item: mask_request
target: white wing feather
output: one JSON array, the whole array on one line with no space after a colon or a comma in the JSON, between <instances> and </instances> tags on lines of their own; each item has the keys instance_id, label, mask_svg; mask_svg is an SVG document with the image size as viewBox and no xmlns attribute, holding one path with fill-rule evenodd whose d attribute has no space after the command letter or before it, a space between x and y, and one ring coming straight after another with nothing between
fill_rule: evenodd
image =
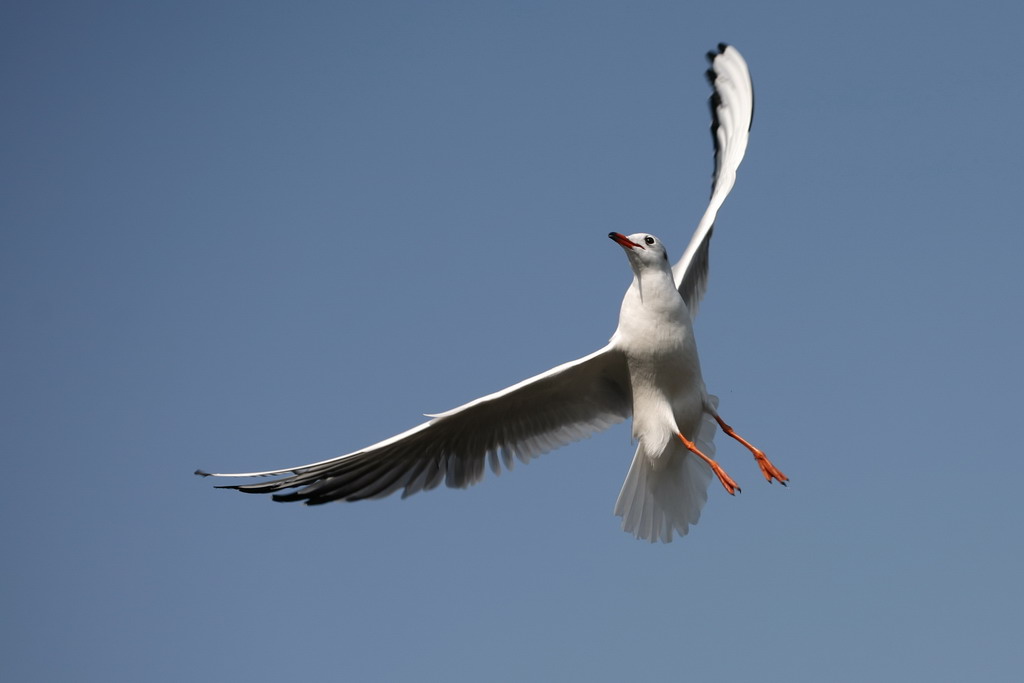
<instances>
[{"instance_id":1,"label":"white wing feather","mask_svg":"<svg viewBox=\"0 0 1024 683\"><path fill-rule=\"evenodd\" d=\"M707 75L715 90L711 98L712 122L711 130L715 148L715 167L710 201L682 257L673 267L674 280L690 311L691 317L695 317L701 300L706 289L708 264L708 248L717 213L734 185L738 168L746 151L753 115L754 99L753 88L746 63L736 48L720 43L718 53L708 53L711 66Z\"/></svg>"},{"instance_id":2,"label":"white wing feather","mask_svg":"<svg viewBox=\"0 0 1024 683\"><path fill-rule=\"evenodd\" d=\"M259 477L289 475L271 482L224 486L249 493L266 493L288 489L300 489L290 493L274 495L276 500L318 504L336 500L355 500L384 497L404 488L403 497L438 486L443 480L449 487L464 488L483 478L486 463L498 475L502 465L511 470L515 459L525 461L629 418L632 405L628 371L623 353L610 344L600 350L439 415L425 423L359 451L300 466L257 472L214 474L198 471L199 475L222 477Z\"/></svg>"}]
</instances>

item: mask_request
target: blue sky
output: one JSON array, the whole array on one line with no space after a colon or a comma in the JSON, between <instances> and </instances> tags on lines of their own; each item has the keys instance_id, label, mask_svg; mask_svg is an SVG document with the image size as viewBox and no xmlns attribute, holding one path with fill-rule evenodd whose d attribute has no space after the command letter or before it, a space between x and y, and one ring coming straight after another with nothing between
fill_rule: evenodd
<instances>
[{"instance_id":1,"label":"blue sky","mask_svg":"<svg viewBox=\"0 0 1024 683\"><path fill-rule=\"evenodd\" d=\"M830 3L6 2L0 10L0 320L0 448L3 454L0 674L12 681L426 680L1011 681L1021 676L1022 515L1016 492L1024 475L1019 445L1021 304L1022 10L1014 3L882 3ZM744 490L732 499L714 484L700 524L681 542L651 546L622 533L611 510L633 451L624 425L463 491L440 490L410 498L308 508L214 490L192 470L256 470L318 460L380 440L441 411L598 348L611 334L631 272L607 232L651 231L681 252L705 205L712 163L703 54L721 40L740 47L753 73L758 102L750 148L713 240L710 286L696 328L707 383L728 422L764 449L793 481L788 489L765 484L744 449L718 438L719 459Z\"/></svg>"}]
</instances>

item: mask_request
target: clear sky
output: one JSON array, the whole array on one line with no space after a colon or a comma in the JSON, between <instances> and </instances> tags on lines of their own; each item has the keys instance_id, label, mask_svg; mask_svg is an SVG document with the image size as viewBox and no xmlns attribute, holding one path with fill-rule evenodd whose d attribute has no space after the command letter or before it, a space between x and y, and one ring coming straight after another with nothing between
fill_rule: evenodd
<instances>
[{"instance_id":1,"label":"clear sky","mask_svg":"<svg viewBox=\"0 0 1024 683\"><path fill-rule=\"evenodd\" d=\"M5 479L0 526L0 678L9 681L814 681L1018 681L1021 675L1024 461L1020 451L1024 138L1020 2L736 2L5 2L0 8L0 443ZM788 489L764 483L747 451L719 436L718 459L744 489L732 499L714 482L699 526L671 545L648 545L623 533L611 511L634 449L625 424L471 488L312 509L214 489L192 470L238 471L296 465L356 449L417 424L425 412L439 412L601 347L612 332L631 271L608 231L650 231L681 252L706 202L712 165L704 54L721 40L736 44L750 64L758 100L750 148L711 245L711 283L696 326L706 380L728 422L764 449L792 480Z\"/></svg>"}]
</instances>

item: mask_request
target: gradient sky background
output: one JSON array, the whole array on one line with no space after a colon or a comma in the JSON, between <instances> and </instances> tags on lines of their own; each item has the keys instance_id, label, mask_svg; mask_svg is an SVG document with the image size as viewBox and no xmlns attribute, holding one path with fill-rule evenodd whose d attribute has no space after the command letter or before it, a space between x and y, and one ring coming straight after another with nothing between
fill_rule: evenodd
<instances>
[{"instance_id":1,"label":"gradient sky background","mask_svg":"<svg viewBox=\"0 0 1024 683\"><path fill-rule=\"evenodd\" d=\"M9 681L443 680L1020 681L1024 562L1021 447L1024 64L1021 3L718 2L482 2L5 2L0 8L0 321L3 464L0 677ZM750 149L713 240L711 283L696 326L706 380L725 417L793 478L789 489L765 484L746 450L719 437L719 460L744 488L734 499L713 483L701 523L683 540L653 547L621 532L611 510L634 449L624 425L464 491L440 490L410 498L309 508L215 490L192 470L236 471L296 465L355 449L415 425L420 419L599 348L612 332L631 271L607 232L652 231L681 252L706 202L712 165L704 53L721 40L737 45L750 64L758 100Z\"/></svg>"}]
</instances>

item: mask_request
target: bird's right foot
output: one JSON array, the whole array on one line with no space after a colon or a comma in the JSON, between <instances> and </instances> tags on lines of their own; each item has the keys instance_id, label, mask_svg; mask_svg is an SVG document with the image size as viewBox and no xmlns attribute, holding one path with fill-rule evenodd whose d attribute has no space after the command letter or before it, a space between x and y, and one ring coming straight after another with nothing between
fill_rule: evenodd
<instances>
[{"instance_id":1,"label":"bird's right foot","mask_svg":"<svg viewBox=\"0 0 1024 683\"><path fill-rule=\"evenodd\" d=\"M727 492L731 495L735 495L736 492L741 492L741 488L724 470L719 464L699 450L694 442L689 440L682 433L677 434L687 449L701 458L710 466Z\"/></svg>"}]
</instances>

